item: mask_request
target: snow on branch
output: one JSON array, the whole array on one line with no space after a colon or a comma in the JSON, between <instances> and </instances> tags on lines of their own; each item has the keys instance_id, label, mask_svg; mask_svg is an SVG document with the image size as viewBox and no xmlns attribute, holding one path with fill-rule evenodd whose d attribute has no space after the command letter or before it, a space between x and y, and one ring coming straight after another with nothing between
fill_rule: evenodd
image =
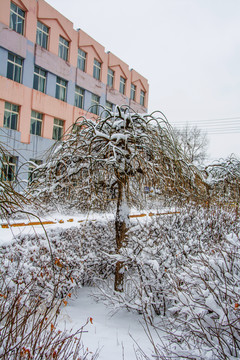
<instances>
[{"instance_id":1,"label":"snow on branch","mask_svg":"<svg viewBox=\"0 0 240 360\"><path fill-rule=\"evenodd\" d=\"M136 190L134 183L138 183L140 197L144 195L143 186L157 186L163 192L174 192L185 193L190 186L194 187L196 169L188 165L175 141L173 130L162 113L158 112L148 115L140 115L127 106L117 106L114 112L102 111L100 116L95 121L82 116L77 120L70 131L66 133L61 141L56 143L45 166L40 166L32 185L36 185L34 191L37 196L44 196L46 200L52 197L65 201L66 197L70 199L77 199L85 204L90 203L101 204L106 203L106 199L114 198L116 191L116 183L125 181L128 185L127 193L128 201L136 196L131 193Z\"/></svg>"}]
</instances>

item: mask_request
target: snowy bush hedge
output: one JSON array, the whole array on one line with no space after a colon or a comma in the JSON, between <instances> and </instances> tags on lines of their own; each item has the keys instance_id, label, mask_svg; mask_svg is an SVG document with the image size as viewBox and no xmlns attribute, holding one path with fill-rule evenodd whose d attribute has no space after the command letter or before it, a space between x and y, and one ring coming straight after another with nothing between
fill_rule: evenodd
<instances>
[{"instance_id":1,"label":"snowy bush hedge","mask_svg":"<svg viewBox=\"0 0 240 360\"><path fill-rule=\"evenodd\" d=\"M170 310L175 316L170 323L175 327L171 331L172 335L170 338L171 343L174 344L180 359L189 357L194 354L197 358L206 359L239 359L240 353L240 244L240 237L233 233L225 237L225 240L219 244L211 244L209 253L201 252L197 255L189 257L178 273L172 274L170 284L175 304Z\"/></svg>"},{"instance_id":2,"label":"snowy bush hedge","mask_svg":"<svg viewBox=\"0 0 240 360\"><path fill-rule=\"evenodd\" d=\"M102 288L103 298L107 298L115 306L126 307L147 315L151 321L154 319L155 315L166 315L168 309L175 301L171 295L172 291L170 283L172 278L175 274L180 272L183 266L188 263L190 258L200 254L211 255L212 247L216 248L222 244L225 240L227 235L232 232L238 233L240 229L239 224L233 221L234 215L218 209L213 209L209 210L189 206L181 210L181 214L170 215L153 218L147 222L149 224L135 222L128 233L128 243L127 247L123 248L121 254L124 265L125 277L126 279L124 293L120 294L113 292L109 289L103 291L104 285Z\"/></svg>"},{"instance_id":3,"label":"snowy bush hedge","mask_svg":"<svg viewBox=\"0 0 240 360\"><path fill-rule=\"evenodd\" d=\"M36 235L21 237L11 245L0 248L0 264L1 268L0 279L0 358L4 360L31 359L81 360L96 359L97 354L90 354L83 346L81 339L83 327L73 333L58 330L58 316L62 307L67 305L68 300L83 272L83 266L77 260L76 246L64 240L62 244L60 234L52 232L51 241L51 252L46 237Z\"/></svg>"},{"instance_id":4,"label":"snowy bush hedge","mask_svg":"<svg viewBox=\"0 0 240 360\"><path fill-rule=\"evenodd\" d=\"M146 331L153 346L154 358L167 360L172 358L182 360L186 359L199 360L239 359L240 355L240 223L236 221L234 213L230 214L220 210L212 209L208 211L201 209L191 210L175 219L171 218L171 223L163 225L165 237L162 237L163 244L169 244L162 247L168 267L166 273L162 270L159 277L155 276L155 289L163 289L162 293L165 294L167 308L165 312L166 316L154 317L150 311L143 313L146 321ZM143 280L142 272L146 274L153 284L153 278L142 266L140 271ZM139 359L148 359L152 358L140 351ZM159 341L154 340L152 334L159 335ZM147 303L145 295L142 306ZM149 301L149 305L153 306L154 302ZM148 327L149 320L153 328ZM142 287L146 283L142 282Z\"/></svg>"},{"instance_id":5,"label":"snowy bush hedge","mask_svg":"<svg viewBox=\"0 0 240 360\"><path fill-rule=\"evenodd\" d=\"M73 333L58 331L58 316L62 306L66 306L69 298L77 287L87 282L91 284L98 271L102 277L106 277L111 269L105 260L105 255L98 256L99 249L110 251L109 241L110 237L109 224L95 223L89 223L87 228L83 226L66 229L55 229L48 232L48 236L37 234L21 236L10 245L0 247L0 264L1 268L0 283L0 358L5 360L28 359L77 359L81 360L96 359L98 354L92 354L85 350L81 340L82 328Z\"/></svg>"},{"instance_id":6,"label":"snowy bush hedge","mask_svg":"<svg viewBox=\"0 0 240 360\"><path fill-rule=\"evenodd\" d=\"M168 359L174 356L179 359L239 359L240 337L239 325L240 293L240 244L239 240L240 226L234 214L216 208L206 209L187 206L178 214L148 218L141 221L132 220L132 225L127 234L127 245L116 255L114 222L88 222L82 226L65 229L56 229L48 232L48 241L44 235L29 235L18 239L10 246L0 248L2 272L12 291L25 285L34 278L34 284L29 291L29 295L39 294L46 302L54 293L57 299L63 299L73 292L75 287L90 284L98 285L102 292L96 296L114 304L114 310L121 306L139 312L153 325L160 320L163 328L167 334L165 343L158 346L154 343L155 355L160 359ZM113 278L116 261L122 261L125 281L123 293L113 291ZM52 247L50 252L49 241Z\"/></svg>"},{"instance_id":7,"label":"snowy bush hedge","mask_svg":"<svg viewBox=\"0 0 240 360\"><path fill-rule=\"evenodd\" d=\"M90 284L98 277L106 278L109 274L113 272L113 267L107 255L109 253L114 252L114 232L112 223L94 222L88 222L87 225L65 229L58 228L48 231L48 237L46 234L38 235L34 234L21 236L14 241L11 245L4 246L0 248L0 258L1 268L7 282L16 278L23 284L27 284L34 278L34 285L31 289L32 293L41 291L41 297L45 299L51 298L53 293L59 298L63 298L68 294L73 292L76 286L80 286L86 283ZM57 293L55 287L55 282L57 285Z\"/></svg>"}]
</instances>

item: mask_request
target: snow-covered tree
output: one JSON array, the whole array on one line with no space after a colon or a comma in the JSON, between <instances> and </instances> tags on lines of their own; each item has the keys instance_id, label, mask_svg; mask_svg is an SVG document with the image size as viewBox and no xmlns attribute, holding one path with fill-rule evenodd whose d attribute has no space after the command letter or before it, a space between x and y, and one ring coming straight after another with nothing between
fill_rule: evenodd
<instances>
[{"instance_id":1,"label":"snow-covered tree","mask_svg":"<svg viewBox=\"0 0 240 360\"><path fill-rule=\"evenodd\" d=\"M215 201L224 206L228 205L234 206L236 211L236 216L238 216L239 209L240 195L240 160L236 156L232 155L225 159L222 159L206 167L206 172L208 176L207 181L209 195L212 199L212 201Z\"/></svg>"},{"instance_id":2,"label":"snow-covered tree","mask_svg":"<svg viewBox=\"0 0 240 360\"><path fill-rule=\"evenodd\" d=\"M46 196L56 198L63 197L65 202L73 198L72 193L78 201L85 204L103 203L111 197L116 199L117 206L115 219L116 241L116 256L115 290L123 292L123 263L121 259L121 248L127 244L127 233L129 226L129 211L128 206L131 200L136 198L136 192L140 198L144 192L144 186L153 186L161 188L162 192L174 191L178 188L184 192L195 180L194 173L184 161L180 150L175 142L172 129L162 113L155 113L151 115L139 115L126 106L117 107L113 113L104 109L97 119L87 119L81 116L74 125L73 129L65 135L61 142L57 143L47 163L38 168L38 176L34 177L34 182L37 182L37 196Z\"/></svg>"}]
</instances>

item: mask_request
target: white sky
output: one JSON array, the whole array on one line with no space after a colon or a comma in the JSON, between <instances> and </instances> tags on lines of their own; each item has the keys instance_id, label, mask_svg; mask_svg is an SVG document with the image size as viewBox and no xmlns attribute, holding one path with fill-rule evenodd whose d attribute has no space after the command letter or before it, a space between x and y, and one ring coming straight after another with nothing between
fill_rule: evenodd
<instances>
[{"instance_id":1,"label":"white sky","mask_svg":"<svg viewBox=\"0 0 240 360\"><path fill-rule=\"evenodd\" d=\"M202 129L209 130L209 154L211 159L228 156L233 152L240 157L240 4L240 0L123 0L119 1L107 0L46 0L50 4L74 23L74 29L80 28L86 32L104 46L106 51L110 51L119 57L129 65L148 79L150 87L148 111L162 110L172 125L182 124L187 122L191 125L196 124Z\"/></svg>"}]
</instances>

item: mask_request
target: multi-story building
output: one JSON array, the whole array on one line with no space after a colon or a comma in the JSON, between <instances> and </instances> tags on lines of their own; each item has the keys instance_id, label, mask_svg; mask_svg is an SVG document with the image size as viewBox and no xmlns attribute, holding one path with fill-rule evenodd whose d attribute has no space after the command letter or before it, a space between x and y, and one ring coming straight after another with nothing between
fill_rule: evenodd
<instances>
[{"instance_id":1,"label":"multi-story building","mask_svg":"<svg viewBox=\"0 0 240 360\"><path fill-rule=\"evenodd\" d=\"M27 181L34 162L38 164L43 160L46 152L76 120L80 115L94 116L98 110L97 103L113 110L115 105L129 104L135 111L142 113L147 111L148 96L148 81L111 52L106 53L104 47L83 31L72 29L74 24L43 0L0 0L0 141L11 152L5 164L4 177L9 181L13 180L15 172L27 161L33 161L32 165L24 166L20 176Z\"/></svg>"}]
</instances>

